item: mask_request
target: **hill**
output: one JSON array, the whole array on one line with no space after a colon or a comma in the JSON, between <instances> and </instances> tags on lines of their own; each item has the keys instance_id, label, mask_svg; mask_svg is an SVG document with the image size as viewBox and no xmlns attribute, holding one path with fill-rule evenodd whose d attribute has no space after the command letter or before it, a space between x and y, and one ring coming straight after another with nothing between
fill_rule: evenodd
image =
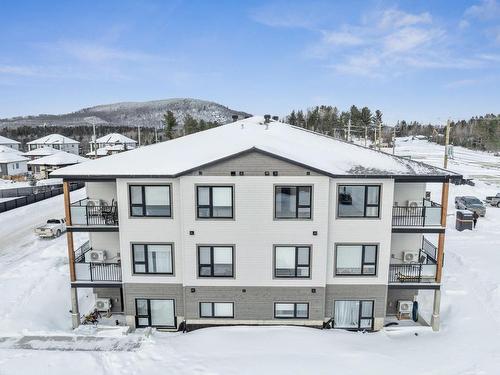
<instances>
[{"instance_id":1,"label":"hill","mask_svg":"<svg viewBox=\"0 0 500 375\"><path fill-rule=\"evenodd\" d=\"M187 114L198 120L223 124L231 121L234 114L243 117L250 114L240 111L236 111L215 102L186 98L171 99L143 102L126 102L96 106L82 109L71 113L58 115L42 114L35 116L23 116L6 119L0 119L0 128L28 126L33 127L46 125L51 126L66 126L70 127L96 125L136 127L160 127L163 115L169 110L173 112L181 126Z\"/></svg>"}]
</instances>

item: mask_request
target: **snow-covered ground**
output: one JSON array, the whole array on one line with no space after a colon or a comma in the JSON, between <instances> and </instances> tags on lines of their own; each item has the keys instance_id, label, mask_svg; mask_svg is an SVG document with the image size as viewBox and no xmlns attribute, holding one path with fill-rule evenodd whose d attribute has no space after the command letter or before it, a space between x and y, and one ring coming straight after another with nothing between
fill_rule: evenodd
<instances>
[{"instance_id":1,"label":"snow-covered ground","mask_svg":"<svg viewBox=\"0 0 500 375\"><path fill-rule=\"evenodd\" d=\"M384 331L368 334L294 327L233 327L204 329L188 333L156 333L134 352L105 351L50 351L11 349L0 350L0 374L84 374L275 374L450 374L500 374L500 209L488 207L486 218L480 218L476 231L458 232L454 230L453 199L455 195L471 194L482 198L500 191L500 160L490 154L474 152L456 147L454 160L450 160L450 169L476 179L476 186L451 186L441 316L441 332L435 333L427 329L415 331ZM64 237L53 240L41 240L34 237L32 227L48 217L62 215L62 195L25 207L0 214L0 349L2 336L39 331L70 333L68 270ZM442 165L443 147L423 141L399 141L395 151L438 166ZM439 200L439 185L430 184L433 200ZM81 233L76 241L84 241L85 235ZM74 192L74 200L82 192Z\"/></svg>"},{"instance_id":2,"label":"snow-covered ground","mask_svg":"<svg viewBox=\"0 0 500 375\"><path fill-rule=\"evenodd\" d=\"M16 181L10 180L0 179L0 189L8 189L17 188L28 187L30 182L26 181ZM62 184L62 179L45 179L37 181L37 186L48 185L58 184Z\"/></svg>"}]
</instances>

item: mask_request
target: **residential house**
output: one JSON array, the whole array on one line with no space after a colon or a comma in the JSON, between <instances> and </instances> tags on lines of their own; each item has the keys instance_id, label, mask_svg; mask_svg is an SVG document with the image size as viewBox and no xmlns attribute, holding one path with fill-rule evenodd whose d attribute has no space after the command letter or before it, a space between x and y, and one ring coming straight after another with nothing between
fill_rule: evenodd
<instances>
[{"instance_id":1,"label":"residential house","mask_svg":"<svg viewBox=\"0 0 500 375\"><path fill-rule=\"evenodd\" d=\"M28 152L35 149L49 146L57 150L63 151L77 155L79 154L79 142L68 137L58 134L51 134L41 138L31 141L27 143L28 147Z\"/></svg>"},{"instance_id":2,"label":"residential house","mask_svg":"<svg viewBox=\"0 0 500 375\"><path fill-rule=\"evenodd\" d=\"M417 324L431 324L436 331L439 327L440 296L449 183L460 180L461 176L447 170L349 143L280 122L253 117L198 133L58 170L50 176L63 178L71 281L73 325L79 325L78 288L93 288L98 309L124 315L129 326L175 329L183 322L190 328L218 325L253 324L263 325L282 324L367 330L380 330L387 322L413 323L412 316L418 318ZM68 187L71 181L86 181L86 199L72 203ZM430 309L433 316L422 317L416 303L425 304L420 292L424 290L432 294ZM442 185L442 194L431 201L427 189L427 183ZM76 232L88 232L89 241L77 247L72 236Z\"/></svg>"},{"instance_id":3,"label":"residential house","mask_svg":"<svg viewBox=\"0 0 500 375\"><path fill-rule=\"evenodd\" d=\"M21 155L17 152L3 151L0 154L0 177L5 176L15 176L22 175L27 173L27 163L28 159Z\"/></svg>"},{"instance_id":4,"label":"residential house","mask_svg":"<svg viewBox=\"0 0 500 375\"><path fill-rule=\"evenodd\" d=\"M118 133L111 133L96 139L96 142L90 142L90 153L86 154L92 157L91 153L95 153L96 149L109 150L109 151L113 150L117 152L121 151L125 151L137 148L137 141ZM112 152L106 152L105 155L102 151L100 156L98 152L96 157L109 155Z\"/></svg>"},{"instance_id":5,"label":"residential house","mask_svg":"<svg viewBox=\"0 0 500 375\"><path fill-rule=\"evenodd\" d=\"M37 148L36 148L26 152L23 152L22 155L30 159L30 160L34 160L47 156L52 155L61 151L52 147L48 146Z\"/></svg>"},{"instance_id":6,"label":"residential house","mask_svg":"<svg viewBox=\"0 0 500 375\"><path fill-rule=\"evenodd\" d=\"M124 144L115 144L117 145L112 145L101 147L96 150L87 153L86 156L93 159L96 159L100 157L107 156L122 152L129 150Z\"/></svg>"},{"instance_id":7,"label":"residential house","mask_svg":"<svg viewBox=\"0 0 500 375\"><path fill-rule=\"evenodd\" d=\"M50 172L52 172L60 168L65 167L76 164L82 163L88 161L89 159L70 153L62 151L57 151L59 152L46 156L42 157L32 160L27 163L36 178L41 179L48 178Z\"/></svg>"},{"instance_id":8,"label":"residential house","mask_svg":"<svg viewBox=\"0 0 500 375\"><path fill-rule=\"evenodd\" d=\"M11 148L15 150L19 150L20 148L21 143L15 140L10 139L3 136L0 136L0 146L3 146Z\"/></svg>"}]
</instances>

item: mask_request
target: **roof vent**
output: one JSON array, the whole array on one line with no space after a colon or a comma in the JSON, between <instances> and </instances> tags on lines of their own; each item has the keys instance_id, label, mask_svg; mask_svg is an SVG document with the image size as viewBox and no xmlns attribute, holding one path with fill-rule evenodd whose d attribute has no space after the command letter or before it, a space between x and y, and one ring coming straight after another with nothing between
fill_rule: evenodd
<instances>
[{"instance_id":1,"label":"roof vent","mask_svg":"<svg viewBox=\"0 0 500 375\"><path fill-rule=\"evenodd\" d=\"M238 117L240 116L236 115L232 115L232 119L234 123L235 122L238 121Z\"/></svg>"},{"instance_id":2,"label":"roof vent","mask_svg":"<svg viewBox=\"0 0 500 375\"><path fill-rule=\"evenodd\" d=\"M279 121L279 116L272 116L272 119L275 121Z\"/></svg>"},{"instance_id":3,"label":"roof vent","mask_svg":"<svg viewBox=\"0 0 500 375\"><path fill-rule=\"evenodd\" d=\"M265 123L269 123L271 118L271 115L268 114L264 115L264 117Z\"/></svg>"}]
</instances>

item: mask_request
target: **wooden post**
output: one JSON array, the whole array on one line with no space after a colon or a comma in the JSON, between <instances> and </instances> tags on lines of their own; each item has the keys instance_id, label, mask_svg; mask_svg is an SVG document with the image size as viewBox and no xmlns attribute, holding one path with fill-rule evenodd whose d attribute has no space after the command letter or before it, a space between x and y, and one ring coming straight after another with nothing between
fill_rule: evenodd
<instances>
[{"instance_id":1,"label":"wooden post","mask_svg":"<svg viewBox=\"0 0 500 375\"><path fill-rule=\"evenodd\" d=\"M74 247L73 234L71 231L67 231L67 241L68 255L70 271L70 282L76 282L75 263L75 258ZM70 207L71 203L70 198L70 182L64 179L63 184L63 189L64 201L66 224L67 226L71 226L72 223L71 218L71 211Z\"/></svg>"},{"instance_id":2,"label":"wooden post","mask_svg":"<svg viewBox=\"0 0 500 375\"><path fill-rule=\"evenodd\" d=\"M445 233L439 233L438 242L438 247L436 277L436 282L439 283L441 282L442 274L442 269L444 257L444 253ZM446 227L447 215L448 200L449 190L449 182L444 182L442 188L441 209L442 207L441 216L441 226L445 228Z\"/></svg>"}]
</instances>

